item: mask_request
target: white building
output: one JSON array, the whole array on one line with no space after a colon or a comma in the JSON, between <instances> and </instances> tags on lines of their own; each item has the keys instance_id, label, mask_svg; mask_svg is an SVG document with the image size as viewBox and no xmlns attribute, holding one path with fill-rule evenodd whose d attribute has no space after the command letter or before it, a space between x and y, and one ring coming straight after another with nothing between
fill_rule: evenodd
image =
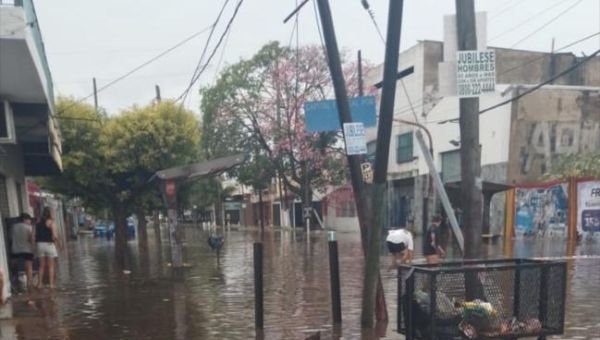
<instances>
[{"instance_id":1,"label":"white building","mask_svg":"<svg viewBox=\"0 0 600 340\"><path fill-rule=\"evenodd\" d=\"M57 123L55 118L52 81L44 49L39 23L32 0L16 0L12 2L2 1L0 5L0 224L6 233L6 219L16 217L22 212L26 212L30 210L27 198L25 177L58 174L62 171L60 157L61 149ZM5 233L0 233L0 266L6 278L8 274L7 259L7 245L4 238ZM5 285L5 297L10 291L10 286Z\"/></svg>"},{"instance_id":2,"label":"white building","mask_svg":"<svg viewBox=\"0 0 600 340\"><path fill-rule=\"evenodd\" d=\"M538 180L548 171L550 162L561 153L600 149L600 138L595 137L600 131L600 58L594 58L572 72L557 79L553 83L513 103L496 108L480 115L480 135L482 175L488 220L484 222L484 233L500 234L504 223L504 196L501 192L509 185ZM424 41L400 53L399 70L414 66L414 72L397 83L395 110L388 169L388 226L408 225L418 232L422 231L425 215L433 213L424 211L424 193L428 192L428 169L415 137L415 127L400 120L421 123L432 136L434 161L448 188L457 188L460 181L460 157L459 98L455 96L456 62L456 32L454 15L443 18L445 25L444 42ZM496 53L496 70L497 84L495 94L480 96L480 110L516 96L527 88L546 80L582 60L571 53L549 53L486 47L486 13L477 13L477 32L479 49L493 49ZM343 230L358 230L356 218L350 219L346 216L328 216L326 225ZM383 64L367 75L367 86L381 81ZM376 128L367 130L370 154L375 150ZM456 205L461 206L456 197L453 192L449 194Z\"/></svg>"}]
</instances>

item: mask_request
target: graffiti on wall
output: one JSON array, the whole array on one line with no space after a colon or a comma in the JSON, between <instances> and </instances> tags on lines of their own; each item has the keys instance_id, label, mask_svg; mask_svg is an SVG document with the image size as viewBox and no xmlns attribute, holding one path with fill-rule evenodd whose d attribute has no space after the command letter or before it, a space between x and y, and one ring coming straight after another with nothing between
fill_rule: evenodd
<instances>
[{"instance_id":1,"label":"graffiti on wall","mask_svg":"<svg viewBox=\"0 0 600 340\"><path fill-rule=\"evenodd\" d=\"M556 233L566 235L568 196L567 183L559 183L547 187L527 188L516 188L515 197L515 205L514 228L517 236L548 236Z\"/></svg>"},{"instance_id":2,"label":"graffiti on wall","mask_svg":"<svg viewBox=\"0 0 600 340\"><path fill-rule=\"evenodd\" d=\"M520 134L523 138L519 150L519 167L521 175L541 175L546 173L550 168L553 160L562 154L591 151L600 148L600 122L588 121L578 121L543 121L523 122L519 124L519 129L525 134Z\"/></svg>"}]
</instances>

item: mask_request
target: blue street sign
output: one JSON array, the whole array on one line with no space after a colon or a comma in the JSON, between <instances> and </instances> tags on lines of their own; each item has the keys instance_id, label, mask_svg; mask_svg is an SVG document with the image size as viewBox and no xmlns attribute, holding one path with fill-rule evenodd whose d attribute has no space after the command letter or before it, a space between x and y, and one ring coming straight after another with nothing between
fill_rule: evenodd
<instances>
[{"instance_id":1,"label":"blue street sign","mask_svg":"<svg viewBox=\"0 0 600 340\"><path fill-rule=\"evenodd\" d=\"M305 130L308 132L324 132L341 130L341 126L337 108L337 104L335 100L324 100L320 101L312 101L304 103L305 121ZM365 127L372 127L376 125L376 109L374 96L350 97L350 108L353 122L362 122Z\"/></svg>"}]
</instances>

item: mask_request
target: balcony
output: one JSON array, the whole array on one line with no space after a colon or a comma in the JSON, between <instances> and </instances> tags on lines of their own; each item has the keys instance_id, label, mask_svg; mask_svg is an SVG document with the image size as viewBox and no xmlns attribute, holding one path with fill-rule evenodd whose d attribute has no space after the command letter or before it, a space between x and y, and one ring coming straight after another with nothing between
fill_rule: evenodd
<instances>
[{"instance_id":1,"label":"balcony","mask_svg":"<svg viewBox=\"0 0 600 340\"><path fill-rule=\"evenodd\" d=\"M54 174L60 172L62 167L60 158L61 148L58 125L54 115L54 93L52 79L46 55L40 27L32 0L0 0L0 101L8 101L14 116L14 126L16 133L16 140L23 152L25 169L25 174L30 176Z\"/></svg>"}]
</instances>

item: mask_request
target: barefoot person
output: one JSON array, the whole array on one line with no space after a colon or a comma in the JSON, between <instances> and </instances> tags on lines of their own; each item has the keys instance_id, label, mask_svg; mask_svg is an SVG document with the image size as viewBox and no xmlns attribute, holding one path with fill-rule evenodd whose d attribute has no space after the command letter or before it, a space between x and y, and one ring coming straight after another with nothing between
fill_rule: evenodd
<instances>
[{"instance_id":1,"label":"barefoot person","mask_svg":"<svg viewBox=\"0 0 600 340\"><path fill-rule=\"evenodd\" d=\"M411 262L414 247L412 234L407 230L402 227L398 229L390 229L386 241L387 245L390 252L393 256L393 262L390 268L395 268L399 265Z\"/></svg>"},{"instance_id":2,"label":"barefoot person","mask_svg":"<svg viewBox=\"0 0 600 340\"><path fill-rule=\"evenodd\" d=\"M432 224L428 229L424 239L423 248L423 253L426 258L427 264L435 264L439 263L439 258L445 256L445 252L440 242L440 232L441 216L434 216L432 220Z\"/></svg>"},{"instance_id":3,"label":"barefoot person","mask_svg":"<svg viewBox=\"0 0 600 340\"><path fill-rule=\"evenodd\" d=\"M37 246L37 254L40 260L39 275L39 286L42 287L44 280L44 276L47 272L50 289L55 287L55 261L58 256L57 249L57 245L58 241L56 225L51 215L50 209L47 206L43 211L40 221L37 223L35 231L35 239Z\"/></svg>"},{"instance_id":4,"label":"barefoot person","mask_svg":"<svg viewBox=\"0 0 600 340\"><path fill-rule=\"evenodd\" d=\"M32 218L29 214L25 213L20 215L19 222L12 227L12 258L23 261L27 280L27 289L29 290L32 286L32 270L34 255L34 245L33 232L31 222Z\"/></svg>"}]
</instances>

